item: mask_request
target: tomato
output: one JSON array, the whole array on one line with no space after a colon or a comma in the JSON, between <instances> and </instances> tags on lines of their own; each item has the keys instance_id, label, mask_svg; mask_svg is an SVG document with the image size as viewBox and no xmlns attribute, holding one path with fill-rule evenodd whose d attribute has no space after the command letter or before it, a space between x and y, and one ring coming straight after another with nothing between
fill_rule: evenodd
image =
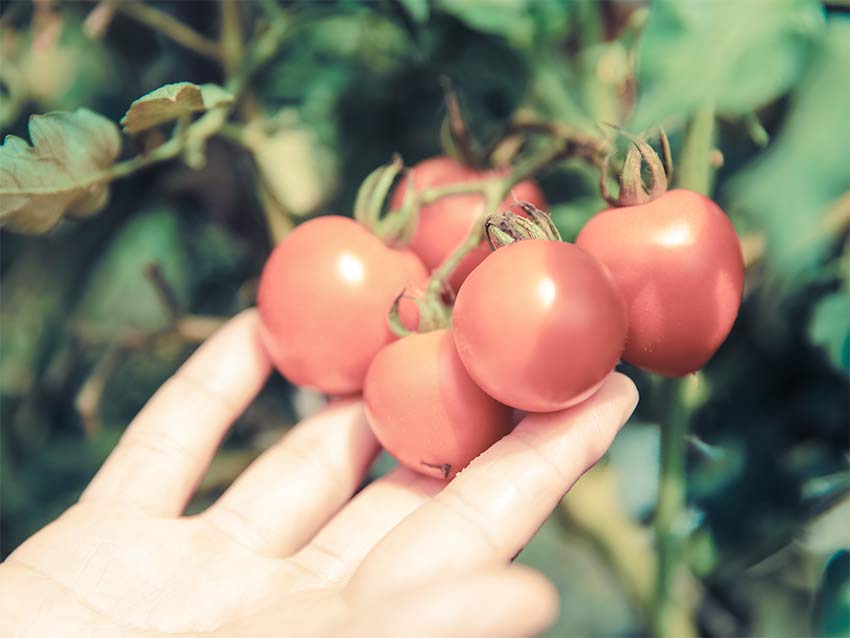
<instances>
[{"instance_id":1,"label":"tomato","mask_svg":"<svg viewBox=\"0 0 850 638\"><path fill-rule=\"evenodd\" d=\"M470 274L457 296L454 311L454 338L460 356L469 374L482 389L497 400L513 407L531 412L549 412L559 410L579 402L592 394L616 365L623 348L626 332L626 316L624 303L610 274L589 254L569 243L547 240L524 240L498 248Z\"/></svg>"},{"instance_id":2,"label":"tomato","mask_svg":"<svg viewBox=\"0 0 850 638\"><path fill-rule=\"evenodd\" d=\"M445 197L431 204L421 207L419 222L410 246L430 271L437 268L456 247L461 244L476 223L481 223L484 205L483 196L476 194L463 194ZM466 167L447 155L425 159L412 169L412 175L417 189L421 190L432 187L478 180L483 178L503 175L508 170L480 171ZM536 182L528 180L517 185L501 205L506 210L515 200L528 201L544 211L547 207L544 196ZM489 247L483 241L481 246L469 253L456 268L448 283L456 293L469 273L489 254ZM401 206L407 187L403 179L391 197L391 207L396 208Z\"/></svg>"},{"instance_id":3,"label":"tomato","mask_svg":"<svg viewBox=\"0 0 850 638\"><path fill-rule=\"evenodd\" d=\"M327 393L346 394L359 391L370 363L380 349L395 338L387 323L387 314L397 296L406 288L423 284L428 273L417 257L410 252L390 249L352 219L339 216L322 216L299 225L275 248L265 266L260 281L258 299L262 338L277 369L293 383L314 388Z\"/></svg>"},{"instance_id":4,"label":"tomato","mask_svg":"<svg viewBox=\"0 0 850 638\"><path fill-rule=\"evenodd\" d=\"M707 197L688 190L672 190L646 204L606 210L591 218L579 234L576 243L604 263L617 281L628 307L629 331L623 358L630 363L654 372L671 376L682 376L702 368L723 342L732 328L741 303L744 281L744 268L740 244L734 228L723 211Z\"/></svg>"},{"instance_id":5,"label":"tomato","mask_svg":"<svg viewBox=\"0 0 850 638\"><path fill-rule=\"evenodd\" d=\"M444 329L420 334L413 334L387 346L376 356L368 372L363 391L367 418L376 436L386 450L406 466L421 473L442 478L451 478L472 460L509 431L512 424L512 411L483 392L468 375L456 351L450 332Z\"/></svg>"}]
</instances>

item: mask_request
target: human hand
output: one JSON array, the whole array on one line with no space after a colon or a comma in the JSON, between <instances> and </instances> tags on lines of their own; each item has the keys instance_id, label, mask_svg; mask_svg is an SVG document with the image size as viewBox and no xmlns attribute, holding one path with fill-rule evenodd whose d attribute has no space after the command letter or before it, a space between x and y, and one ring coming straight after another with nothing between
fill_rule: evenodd
<instances>
[{"instance_id":1,"label":"human hand","mask_svg":"<svg viewBox=\"0 0 850 638\"><path fill-rule=\"evenodd\" d=\"M263 385L272 367L259 341L257 313L248 310L233 320L198 350L143 408L76 505L19 547L0 568L0 624L10 636L25 637L290 636L512 636L542 631L557 614L557 594L543 576L509 563L529 540L577 478L600 458L637 403L636 389L626 377L614 373L590 400L562 412L529 416L449 483L398 468L351 498L378 449L358 400L339 401L297 426L259 457L207 511L195 516L180 516L227 430Z\"/></svg>"}]
</instances>

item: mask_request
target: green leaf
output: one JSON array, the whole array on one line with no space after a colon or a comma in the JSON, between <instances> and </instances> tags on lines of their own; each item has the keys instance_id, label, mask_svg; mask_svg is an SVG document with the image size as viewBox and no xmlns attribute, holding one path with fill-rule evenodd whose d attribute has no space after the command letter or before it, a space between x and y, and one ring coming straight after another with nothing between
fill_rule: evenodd
<instances>
[{"instance_id":1,"label":"green leaf","mask_svg":"<svg viewBox=\"0 0 850 638\"><path fill-rule=\"evenodd\" d=\"M321 144L313 130L307 127L295 126L283 128L269 135L257 127L249 127L246 131L246 140L252 149L256 163L265 186L276 201L293 215L302 216L315 212L324 204L336 185L338 176L333 156L327 147ZM290 161L297 156L298 162Z\"/></svg>"},{"instance_id":2,"label":"green leaf","mask_svg":"<svg viewBox=\"0 0 850 638\"><path fill-rule=\"evenodd\" d=\"M437 0L435 7L446 13L453 15L472 29L492 34L506 36L511 33L516 33L519 28L529 28L523 22L528 10L529 0Z\"/></svg>"},{"instance_id":3,"label":"green leaf","mask_svg":"<svg viewBox=\"0 0 850 638\"><path fill-rule=\"evenodd\" d=\"M730 205L728 209L744 211L765 232L767 243L767 259L783 280L801 283L818 276L818 264L833 243L833 238L823 227L825 216L838 199L850 189L850 145L846 144L850 136L850 76L847 72L846 60L850 58L850 24L843 19L830 22L806 71L804 80L796 87L784 125L765 152L755 161L743 168L730 182L724 194Z\"/></svg>"},{"instance_id":4,"label":"green leaf","mask_svg":"<svg viewBox=\"0 0 850 638\"><path fill-rule=\"evenodd\" d=\"M415 23L419 24L423 24L428 21L429 13L428 0L398 0L398 2Z\"/></svg>"},{"instance_id":5,"label":"green leaf","mask_svg":"<svg viewBox=\"0 0 850 638\"><path fill-rule=\"evenodd\" d=\"M563 33L567 24L567 4L556 0L437 0L434 6L438 10L453 16L474 30L505 38L515 45L529 48L539 39Z\"/></svg>"},{"instance_id":6,"label":"green leaf","mask_svg":"<svg viewBox=\"0 0 850 638\"><path fill-rule=\"evenodd\" d=\"M56 112L30 117L29 130L32 146L19 137L8 135L0 147L0 226L8 225L11 230L29 233L45 233L67 213L79 216L91 215L101 209L108 199L108 185L98 179L99 174L111 166L120 153L121 141L118 129L111 121L91 111L82 108L72 112Z\"/></svg>"},{"instance_id":7,"label":"green leaf","mask_svg":"<svg viewBox=\"0 0 850 638\"><path fill-rule=\"evenodd\" d=\"M714 102L720 114L743 114L774 99L788 90L795 82L806 63L811 45L823 30L823 11L820 3L813 0L775 0L771 2L694 2L690 0L666 0L652 3L649 19L638 48L637 67L638 100L629 126L639 131L672 116L687 116L705 102Z\"/></svg>"},{"instance_id":8,"label":"green leaf","mask_svg":"<svg viewBox=\"0 0 850 638\"><path fill-rule=\"evenodd\" d=\"M74 296L76 285L100 237L100 231L76 226L72 232L61 236L52 235L45 238L27 238L25 246L4 274L1 285L0 322L2 333L0 340L0 393L6 396L18 396L27 394L43 372L52 350L65 337L68 298Z\"/></svg>"},{"instance_id":9,"label":"green leaf","mask_svg":"<svg viewBox=\"0 0 850 638\"><path fill-rule=\"evenodd\" d=\"M20 40L17 56L12 63L25 80L27 97L35 102L37 111L72 110L83 104L98 104L106 97L114 95L122 77L127 77L125 59L110 52L106 41L102 38L94 38L85 33L82 22L71 12L63 12L60 27L61 35L54 39L48 38L47 42L35 41L31 35Z\"/></svg>"},{"instance_id":10,"label":"green leaf","mask_svg":"<svg viewBox=\"0 0 850 638\"><path fill-rule=\"evenodd\" d=\"M220 86L213 84L196 85L188 82L181 82L163 86L141 97L133 102L121 121L125 131L131 134L135 134L162 124L173 121L190 114L209 110L230 104L234 99L232 95Z\"/></svg>"},{"instance_id":11,"label":"green leaf","mask_svg":"<svg viewBox=\"0 0 850 638\"><path fill-rule=\"evenodd\" d=\"M177 217L169 208L154 207L139 214L123 227L97 262L85 286L76 311L76 318L81 325L104 336L114 336L130 330L152 332L167 327L168 317L152 285L143 273L147 265L155 261L161 268L165 279L173 290L179 303L186 305L189 295L188 261L184 244L180 236Z\"/></svg>"},{"instance_id":12,"label":"green leaf","mask_svg":"<svg viewBox=\"0 0 850 638\"><path fill-rule=\"evenodd\" d=\"M822 299L815 308L809 327L809 336L811 341L825 350L833 364L839 369L850 372L850 295L846 289L832 294Z\"/></svg>"},{"instance_id":13,"label":"green leaf","mask_svg":"<svg viewBox=\"0 0 850 638\"><path fill-rule=\"evenodd\" d=\"M835 553L826 567L821 584L816 596L813 614L813 629L816 636L847 636L850 632L850 552L845 549Z\"/></svg>"}]
</instances>

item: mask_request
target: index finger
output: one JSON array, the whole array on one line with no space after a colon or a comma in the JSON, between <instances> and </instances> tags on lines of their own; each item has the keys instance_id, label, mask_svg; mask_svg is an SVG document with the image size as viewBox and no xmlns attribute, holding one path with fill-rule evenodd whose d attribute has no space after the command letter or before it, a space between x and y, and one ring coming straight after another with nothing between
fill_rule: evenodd
<instances>
[{"instance_id":1,"label":"index finger","mask_svg":"<svg viewBox=\"0 0 850 638\"><path fill-rule=\"evenodd\" d=\"M437 576L510 561L527 543L576 480L600 459L636 406L638 395L634 385L625 375L611 374L595 395L580 405L555 413L530 415L512 432L476 459L436 496L409 516L385 537L365 559L349 584L353 595L381 593Z\"/></svg>"},{"instance_id":2,"label":"index finger","mask_svg":"<svg viewBox=\"0 0 850 638\"><path fill-rule=\"evenodd\" d=\"M82 496L81 501L116 504L160 516L176 515L181 512L231 424L256 396L270 373L271 363L259 339L259 317L255 310L247 310L229 321L201 346L153 396L128 427L118 444Z\"/></svg>"}]
</instances>

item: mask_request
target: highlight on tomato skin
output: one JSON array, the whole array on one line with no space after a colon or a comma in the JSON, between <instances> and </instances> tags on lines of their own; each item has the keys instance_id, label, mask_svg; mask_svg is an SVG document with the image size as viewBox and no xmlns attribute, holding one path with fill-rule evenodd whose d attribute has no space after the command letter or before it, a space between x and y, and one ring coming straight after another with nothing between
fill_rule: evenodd
<instances>
[{"instance_id":1,"label":"highlight on tomato skin","mask_svg":"<svg viewBox=\"0 0 850 638\"><path fill-rule=\"evenodd\" d=\"M577 237L576 244L599 259L611 272L625 299L629 315L629 329L623 359L634 365L656 373L675 377L689 374L702 368L726 339L736 319L742 299L744 283L744 266L739 239L729 218L711 199L693 191L679 189L669 191L646 204L604 210L590 219Z\"/></svg>"},{"instance_id":2,"label":"highlight on tomato skin","mask_svg":"<svg viewBox=\"0 0 850 638\"><path fill-rule=\"evenodd\" d=\"M366 415L376 437L387 451L407 467L423 474L449 480L473 459L510 431L512 424L512 410L489 396L470 378L457 353L450 330L441 330L407 336L383 348L374 359L367 374L363 392Z\"/></svg>"},{"instance_id":3,"label":"highlight on tomato skin","mask_svg":"<svg viewBox=\"0 0 850 638\"><path fill-rule=\"evenodd\" d=\"M573 244L557 241L533 239L519 241L499 248L471 273L458 295L455 305L453 332L459 355L471 377L487 393L502 403L530 412L551 412L575 405L591 395L616 365L623 349L627 329L625 305L612 277L596 259Z\"/></svg>"},{"instance_id":4,"label":"highlight on tomato skin","mask_svg":"<svg viewBox=\"0 0 850 638\"><path fill-rule=\"evenodd\" d=\"M483 195L477 194L459 194L446 197L420 208L418 224L409 248L418 255L429 270L437 268L466 237L476 223L480 223L484 205ZM507 169L480 171L467 167L450 156L437 156L420 161L410 171L417 189L421 189L480 180L487 177L499 177L506 174ZM502 203L502 207L506 209L512 206L515 201L528 201L544 211L548 208L543 192L534 180L525 180L515 186ZM489 250L485 242L480 246L467 254L452 274L449 283L453 291L457 292L469 273L488 256ZM403 179L393 193L391 200L391 208L400 208L406 191L406 179Z\"/></svg>"},{"instance_id":5,"label":"highlight on tomato skin","mask_svg":"<svg viewBox=\"0 0 850 638\"><path fill-rule=\"evenodd\" d=\"M360 391L370 363L381 348L396 338L388 326L387 315L394 301L405 289L422 285L427 279L427 272L417 257L409 251L389 248L352 219L339 216L322 216L299 225L274 249L262 272L258 294L262 339L278 371L292 383L339 396ZM415 305L406 303L401 306L402 322L415 322Z\"/></svg>"}]
</instances>

